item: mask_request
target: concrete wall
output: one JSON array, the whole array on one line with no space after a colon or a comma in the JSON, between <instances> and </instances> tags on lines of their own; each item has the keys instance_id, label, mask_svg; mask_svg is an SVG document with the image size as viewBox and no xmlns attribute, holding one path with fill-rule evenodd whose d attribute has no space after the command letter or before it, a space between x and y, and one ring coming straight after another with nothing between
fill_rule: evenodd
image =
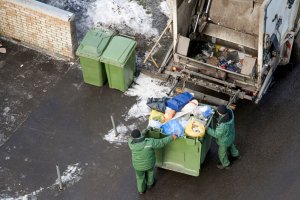
<instances>
[{"instance_id":1,"label":"concrete wall","mask_svg":"<svg viewBox=\"0 0 300 200\"><path fill-rule=\"evenodd\" d=\"M0 35L6 37L14 39L39 50L41 50L51 55L70 58L74 58L74 51L77 46L76 31L74 19L74 14L54 7L34 0L0 0Z\"/></svg>"}]
</instances>

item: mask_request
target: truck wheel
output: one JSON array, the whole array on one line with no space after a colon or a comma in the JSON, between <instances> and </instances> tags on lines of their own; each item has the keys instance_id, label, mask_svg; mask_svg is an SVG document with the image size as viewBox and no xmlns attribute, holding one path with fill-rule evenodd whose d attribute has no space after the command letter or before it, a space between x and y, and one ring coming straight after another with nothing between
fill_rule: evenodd
<instances>
[{"instance_id":1,"label":"truck wheel","mask_svg":"<svg viewBox=\"0 0 300 200\"><path fill-rule=\"evenodd\" d=\"M291 56L291 62L297 64L295 63L300 63L300 31L296 36L294 40L294 42L292 51Z\"/></svg>"}]
</instances>

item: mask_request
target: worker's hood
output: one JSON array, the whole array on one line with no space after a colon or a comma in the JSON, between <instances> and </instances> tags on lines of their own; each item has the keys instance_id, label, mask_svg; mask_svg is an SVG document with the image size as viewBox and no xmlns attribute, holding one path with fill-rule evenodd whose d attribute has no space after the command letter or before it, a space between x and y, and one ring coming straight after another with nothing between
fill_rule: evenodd
<instances>
[{"instance_id":1,"label":"worker's hood","mask_svg":"<svg viewBox=\"0 0 300 200\"><path fill-rule=\"evenodd\" d=\"M220 116L218 120L219 125L220 124L222 123L226 124L230 124L234 122L234 115L232 110L230 109L228 109L228 113L225 115Z\"/></svg>"},{"instance_id":2,"label":"worker's hood","mask_svg":"<svg viewBox=\"0 0 300 200\"><path fill-rule=\"evenodd\" d=\"M134 139L129 139L129 143L128 141L130 149L134 151L138 151L143 150L146 144L145 138L146 139L143 135L142 137Z\"/></svg>"},{"instance_id":3,"label":"worker's hood","mask_svg":"<svg viewBox=\"0 0 300 200\"><path fill-rule=\"evenodd\" d=\"M142 136L138 138L133 138L131 143L134 144L142 142L146 139L144 138L146 137Z\"/></svg>"}]
</instances>

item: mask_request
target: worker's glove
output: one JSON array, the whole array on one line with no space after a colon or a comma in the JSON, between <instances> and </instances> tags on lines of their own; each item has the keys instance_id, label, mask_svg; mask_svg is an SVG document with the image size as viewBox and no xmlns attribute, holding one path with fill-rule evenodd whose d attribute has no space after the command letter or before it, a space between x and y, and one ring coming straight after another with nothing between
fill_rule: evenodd
<instances>
[{"instance_id":1,"label":"worker's glove","mask_svg":"<svg viewBox=\"0 0 300 200\"><path fill-rule=\"evenodd\" d=\"M147 127L145 130L145 132L150 131L153 129L151 127Z\"/></svg>"},{"instance_id":2,"label":"worker's glove","mask_svg":"<svg viewBox=\"0 0 300 200\"><path fill-rule=\"evenodd\" d=\"M152 127L148 127L142 131L142 135L146 135L149 130L150 132L151 128Z\"/></svg>"},{"instance_id":3,"label":"worker's glove","mask_svg":"<svg viewBox=\"0 0 300 200\"><path fill-rule=\"evenodd\" d=\"M173 140L176 140L177 139L177 135L173 134L172 136Z\"/></svg>"}]
</instances>

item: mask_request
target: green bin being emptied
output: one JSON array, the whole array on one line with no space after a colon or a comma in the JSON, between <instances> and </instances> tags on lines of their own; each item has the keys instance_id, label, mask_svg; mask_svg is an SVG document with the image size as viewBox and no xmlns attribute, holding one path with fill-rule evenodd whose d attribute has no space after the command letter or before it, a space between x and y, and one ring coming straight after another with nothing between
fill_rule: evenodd
<instances>
[{"instance_id":1,"label":"green bin being emptied","mask_svg":"<svg viewBox=\"0 0 300 200\"><path fill-rule=\"evenodd\" d=\"M110 88L118 89L123 92L125 92L132 82L134 77L134 73L136 68L135 63L135 53L136 41L133 40L126 37L118 36L114 36L111 40L109 44L101 57L101 62L105 63L105 67L107 75Z\"/></svg>"},{"instance_id":2,"label":"green bin being emptied","mask_svg":"<svg viewBox=\"0 0 300 200\"><path fill-rule=\"evenodd\" d=\"M92 85L99 86L103 86L107 79L105 69L105 65L100 62L100 58L108 44L112 36L112 33L104 32L101 30L96 28L92 28L92 29L88 31L77 50L76 55L80 57L80 63L81 63L84 82Z\"/></svg>"},{"instance_id":3,"label":"green bin being emptied","mask_svg":"<svg viewBox=\"0 0 300 200\"><path fill-rule=\"evenodd\" d=\"M156 158L156 166L162 168L194 176L199 176L201 169L201 164L203 163L211 145L211 139L212 139L210 135L205 135L205 137L201 140L194 138L187 137L183 138L179 138L165 146L164 148L158 149L155 150ZM147 133L146 137L157 139L162 138L167 136L163 134L158 130L152 130Z\"/></svg>"}]
</instances>

